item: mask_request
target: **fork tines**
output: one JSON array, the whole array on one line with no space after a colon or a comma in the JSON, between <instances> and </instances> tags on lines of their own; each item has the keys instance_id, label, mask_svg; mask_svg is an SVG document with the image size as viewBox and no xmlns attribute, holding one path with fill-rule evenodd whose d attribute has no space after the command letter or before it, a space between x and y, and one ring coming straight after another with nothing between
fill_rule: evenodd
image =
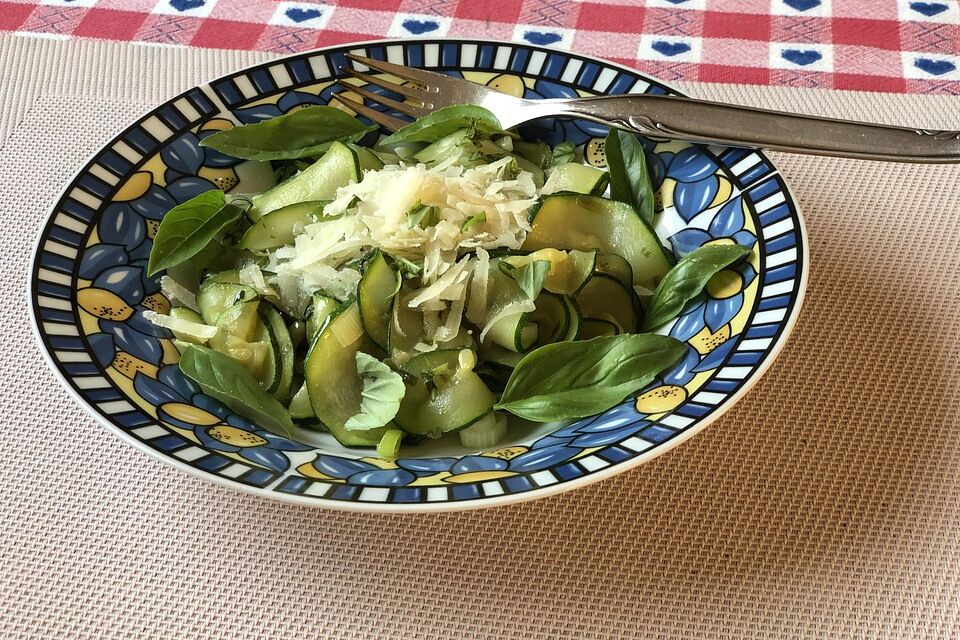
<instances>
[{"instance_id":1,"label":"fork tines","mask_svg":"<svg viewBox=\"0 0 960 640\"><path fill-rule=\"evenodd\" d=\"M346 83L341 79L337 83L344 91L351 91L369 100L401 113L415 117L423 117L433 110L434 105L429 94L438 92L438 86L452 80L442 74L416 69L352 54L346 54L349 59L370 68L416 84L401 84L347 67L340 68L350 76L363 82L398 94L416 102L400 102L370 90L364 87ZM388 129L394 131L408 123L346 97L334 93L333 98L342 104Z\"/></svg>"}]
</instances>

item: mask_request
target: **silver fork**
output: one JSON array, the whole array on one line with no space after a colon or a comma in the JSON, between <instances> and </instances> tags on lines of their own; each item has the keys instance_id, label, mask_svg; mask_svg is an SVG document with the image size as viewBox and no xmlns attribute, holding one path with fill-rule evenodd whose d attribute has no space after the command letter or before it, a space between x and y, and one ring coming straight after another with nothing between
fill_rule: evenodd
<instances>
[{"instance_id":1,"label":"silver fork","mask_svg":"<svg viewBox=\"0 0 960 640\"><path fill-rule=\"evenodd\" d=\"M566 117L579 118L657 138L668 138L694 142L818 155L919 163L960 163L960 132L899 127L789 113L669 96L638 94L571 99L530 100L506 95L488 87L438 73L348 54L354 62L405 80L409 84L399 84L350 68L342 70L362 81L397 93L418 103L396 101L364 88L341 82L343 88L402 113L420 118L442 107L459 104L473 104L485 107L497 116L505 129L542 117ZM409 123L335 93L333 98L392 132Z\"/></svg>"}]
</instances>

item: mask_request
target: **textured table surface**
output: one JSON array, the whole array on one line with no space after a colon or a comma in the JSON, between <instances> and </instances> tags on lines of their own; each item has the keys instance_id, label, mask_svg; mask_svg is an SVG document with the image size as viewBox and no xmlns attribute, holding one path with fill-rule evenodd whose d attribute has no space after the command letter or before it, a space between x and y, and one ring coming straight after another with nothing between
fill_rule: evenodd
<instances>
[{"instance_id":1,"label":"textured table surface","mask_svg":"<svg viewBox=\"0 0 960 640\"><path fill-rule=\"evenodd\" d=\"M31 246L49 205L82 161L136 115L192 84L267 58L270 54L4 36L0 40L0 322L0 445L4 454L0 482L0 638L210 638L319 637L342 638L953 638L960 634L960 245L960 167L910 166L776 155L806 214L811 246L811 280L798 326L780 359L740 404L693 440L640 468L579 491L511 507L447 515L377 516L312 510L239 494L175 471L125 445L88 417L47 371L30 331L24 292ZM687 83L693 95L763 106L936 127L960 126L960 99L943 96L896 95Z\"/></svg>"}]
</instances>

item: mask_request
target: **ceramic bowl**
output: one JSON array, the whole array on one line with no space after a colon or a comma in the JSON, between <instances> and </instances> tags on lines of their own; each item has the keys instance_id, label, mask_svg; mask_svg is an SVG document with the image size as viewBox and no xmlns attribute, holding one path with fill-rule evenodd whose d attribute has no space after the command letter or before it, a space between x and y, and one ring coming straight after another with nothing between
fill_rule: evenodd
<instances>
[{"instance_id":1,"label":"ceramic bowl","mask_svg":"<svg viewBox=\"0 0 960 640\"><path fill-rule=\"evenodd\" d=\"M470 451L445 439L402 449L398 461L379 460L372 451L344 449L327 435L300 432L293 440L263 430L202 393L177 370L177 352L165 332L144 320L143 311L168 309L157 279L144 274L152 238L164 213L172 206L214 186L226 190L252 190L268 171L262 164L232 160L197 144L210 132L275 116L308 104L326 104L338 89L333 82L349 51L408 65L438 68L517 96L550 98L582 95L677 92L658 80L606 61L523 44L459 40L370 42L303 53L252 67L190 90L151 111L122 132L79 171L56 202L39 237L32 268L30 298L38 337L51 366L74 397L112 433L176 468L235 489L299 504L367 511L439 511L499 505L553 494L606 478L648 461L705 428L743 395L772 363L796 320L806 280L807 248L802 219L782 177L762 152L664 141L647 141L663 209L655 228L665 245L684 252L708 242L737 242L756 247L751 260L713 279L705 295L691 303L666 331L689 345L683 360L636 396L605 413L564 426L551 425L515 430L493 451ZM566 139L582 146L586 161L602 166L604 128L581 121L544 120L523 130L552 144Z\"/></svg>"}]
</instances>

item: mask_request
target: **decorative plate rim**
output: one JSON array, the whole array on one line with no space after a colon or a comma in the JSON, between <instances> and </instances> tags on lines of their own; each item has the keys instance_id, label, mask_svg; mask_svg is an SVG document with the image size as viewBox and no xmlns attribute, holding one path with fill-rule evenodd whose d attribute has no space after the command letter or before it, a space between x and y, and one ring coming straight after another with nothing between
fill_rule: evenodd
<instances>
[{"instance_id":1,"label":"decorative plate rim","mask_svg":"<svg viewBox=\"0 0 960 640\"><path fill-rule=\"evenodd\" d=\"M686 95L671 84L639 70L592 55L552 49L534 44L472 38L438 37L427 40L413 38L399 39L376 39L346 43L294 53L244 67L190 87L133 119L129 125L93 152L70 177L51 205L36 234L27 271L26 299L32 332L45 362L61 385L75 401L105 429L154 459L196 477L230 489L291 504L352 512L383 513L430 513L473 510L508 505L546 497L583 487L635 468L671 450L702 431L726 413L752 389L778 358L795 327L803 304L809 277L809 244L804 215L787 180L761 150L751 150L780 176L783 190L790 196L796 227L797 240L801 250L797 258L799 265L795 297L778 335L767 348L765 357L739 386L707 415L667 440L624 460L584 474L580 477L522 491L495 496L481 496L477 499L403 503L340 500L317 496L282 492L271 488L253 486L197 467L151 446L119 427L82 395L54 358L44 339L34 288L40 266L41 250L60 203L74 187L76 178L90 167L99 154L122 138L128 131L162 107L179 99L192 90L290 59L358 47L450 43L521 47L534 51L587 61L641 76L681 95Z\"/></svg>"}]
</instances>

